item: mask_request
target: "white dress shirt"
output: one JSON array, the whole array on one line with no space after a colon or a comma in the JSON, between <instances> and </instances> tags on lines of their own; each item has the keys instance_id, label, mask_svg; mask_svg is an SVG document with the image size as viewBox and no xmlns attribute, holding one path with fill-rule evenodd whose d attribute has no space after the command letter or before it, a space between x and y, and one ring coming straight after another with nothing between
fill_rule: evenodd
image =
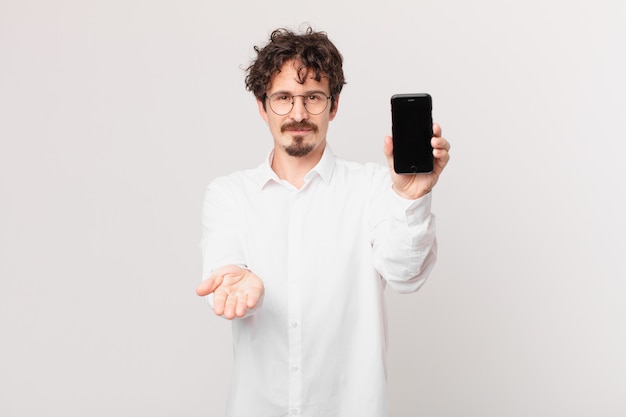
<instances>
[{"instance_id":1,"label":"white dress shirt","mask_svg":"<svg viewBox=\"0 0 626 417\"><path fill-rule=\"evenodd\" d=\"M265 291L262 302L245 317L232 322L234 357L233 374L227 408L227 417L384 417L389 415L386 385L387 319L383 292L387 284L401 294L417 291L430 273L436 258L435 220L430 211L431 193L415 201L403 199L392 190L388 167L350 162L337 158L327 146L319 164L307 174L304 186L299 190L287 182L280 180L271 168L272 155L258 168L239 172L213 180L205 193L202 216L203 279L215 268L228 264L237 264L250 269L264 281Z\"/></svg>"}]
</instances>

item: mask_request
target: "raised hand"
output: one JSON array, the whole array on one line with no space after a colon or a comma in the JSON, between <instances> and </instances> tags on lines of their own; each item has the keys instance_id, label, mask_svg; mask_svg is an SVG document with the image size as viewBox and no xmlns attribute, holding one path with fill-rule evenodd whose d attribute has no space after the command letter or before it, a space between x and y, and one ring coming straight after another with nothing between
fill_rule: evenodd
<instances>
[{"instance_id":1,"label":"raised hand","mask_svg":"<svg viewBox=\"0 0 626 417\"><path fill-rule=\"evenodd\" d=\"M393 160L393 144L391 135L384 138L384 152L391 171L391 177L393 184L393 189L401 196L408 199L417 199L430 192L437 182L440 175L450 159L449 153L450 145L447 140L441 137L441 129L439 125L433 123L433 137L430 142L433 148L434 164L433 172L428 174L397 174L394 169Z\"/></svg>"}]
</instances>

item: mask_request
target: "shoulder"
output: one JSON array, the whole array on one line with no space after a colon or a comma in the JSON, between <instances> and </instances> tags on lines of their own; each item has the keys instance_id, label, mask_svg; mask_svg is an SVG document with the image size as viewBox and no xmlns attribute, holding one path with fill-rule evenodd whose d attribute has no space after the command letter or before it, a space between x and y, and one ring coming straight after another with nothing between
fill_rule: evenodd
<instances>
[{"instance_id":1,"label":"shoulder","mask_svg":"<svg viewBox=\"0 0 626 417\"><path fill-rule=\"evenodd\" d=\"M208 191L221 192L225 192L232 194L239 191L246 192L256 187L260 187L260 182L264 176L263 171L260 166L255 168L236 171L229 174L218 176L211 180L207 186Z\"/></svg>"},{"instance_id":2,"label":"shoulder","mask_svg":"<svg viewBox=\"0 0 626 417\"><path fill-rule=\"evenodd\" d=\"M336 158L335 173L337 178L346 180L363 182L372 184L377 183L383 183L390 181L389 168L378 163L371 162L363 163Z\"/></svg>"}]
</instances>

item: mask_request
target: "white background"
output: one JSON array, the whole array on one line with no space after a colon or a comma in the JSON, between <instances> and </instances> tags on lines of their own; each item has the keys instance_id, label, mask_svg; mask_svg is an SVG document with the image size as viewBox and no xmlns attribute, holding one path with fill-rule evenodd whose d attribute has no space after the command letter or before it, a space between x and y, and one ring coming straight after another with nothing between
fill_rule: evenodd
<instances>
[{"instance_id":1,"label":"white background","mask_svg":"<svg viewBox=\"0 0 626 417\"><path fill-rule=\"evenodd\" d=\"M232 358L229 323L215 317L194 291L200 279L200 207L205 185L215 176L259 164L271 145L271 138L242 79L255 45L265 44L271 30L282 25L296 30L307 22L328 33L344 55L347 81L336 120L331 125L328 139L336 153L350 160L382 162L382 137L390 132L389 97L396 92L429 92L434 98L434 117L452 144L452 160L434 193L434 209L438 220L440 259L431 279L419 293L403 297L389 292L390 321L389 382L393 416L546 416L626 416L626 267L624 181L626 4L621 1L408 1L358 2L244 1L225 4L191 0L0 0L0 416L223 416Z\"/></svg>"}]
</instances>

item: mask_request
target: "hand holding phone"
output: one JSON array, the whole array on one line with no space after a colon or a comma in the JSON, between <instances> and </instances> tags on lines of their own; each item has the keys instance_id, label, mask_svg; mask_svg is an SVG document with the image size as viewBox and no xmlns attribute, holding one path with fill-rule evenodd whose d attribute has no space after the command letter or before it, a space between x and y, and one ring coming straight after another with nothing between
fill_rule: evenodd
<instances>
[{"instance_id":1,"label":"hand holding phone","mask_svg":"<svg viewBox=\"0 0 626 417\"><path fill-rule=\"evenodd\" d=\"M402 174L432 173L434 166L433 149L431 145L431 140L433 136L432 105L432 97L428 94L396 94L391 97L393 156L395 173Z\"/></svg>"}]
</instances>

